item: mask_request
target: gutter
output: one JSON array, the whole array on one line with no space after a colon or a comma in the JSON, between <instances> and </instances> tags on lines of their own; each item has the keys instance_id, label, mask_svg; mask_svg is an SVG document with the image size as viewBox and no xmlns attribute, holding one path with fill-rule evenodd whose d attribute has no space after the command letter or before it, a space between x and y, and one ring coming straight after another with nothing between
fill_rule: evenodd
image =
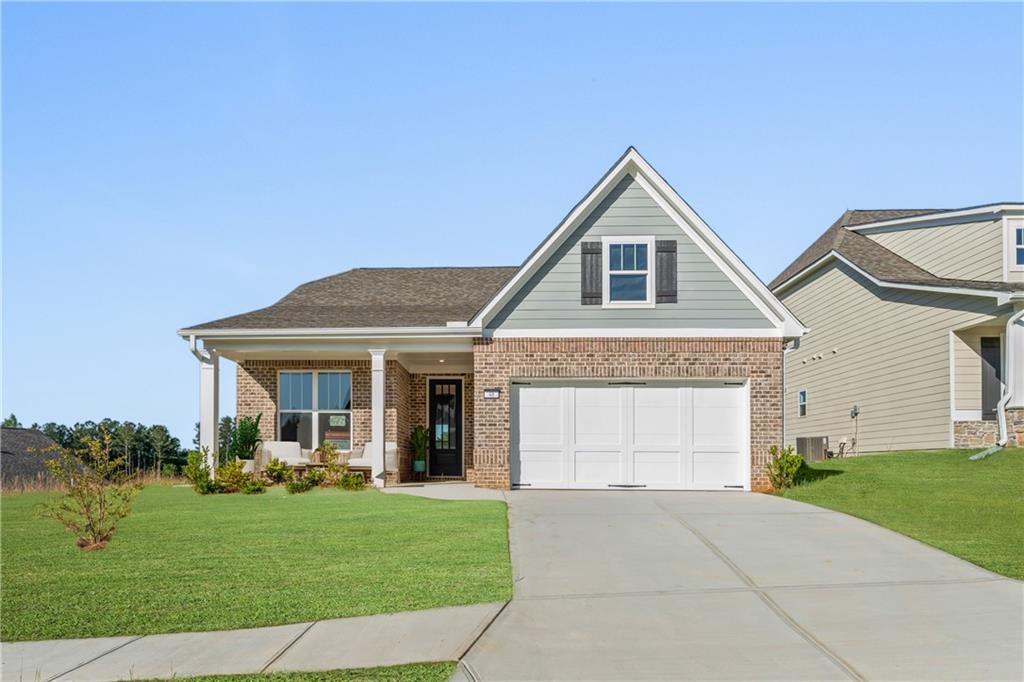
<instances>
[{"instance_id":1,"label":"gutter","mask_svg":"<svg viewBox=\"0 0 1024 682\"><path fill-rule=\"evenodd\" d=\"M481 328L468 326L450 326L446 327L403 327L381 328L303 328L281 329L181 329L176 333L183 338L235 338L254 339L321 338L344 339L448 337L455 338L480 336L482 332Z\"/></svg>"}]
</instances>

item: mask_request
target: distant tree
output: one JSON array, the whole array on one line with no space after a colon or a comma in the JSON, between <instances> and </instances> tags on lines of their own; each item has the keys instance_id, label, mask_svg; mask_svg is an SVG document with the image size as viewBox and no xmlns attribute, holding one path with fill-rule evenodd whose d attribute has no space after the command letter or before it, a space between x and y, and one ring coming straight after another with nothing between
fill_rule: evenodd
<instances>
[{"instance_id":1,"label":"distant tree","mask_svg":"<svg viewBox=\"0 0 1024 682\"><path fill-rule=\"evenodd\" d=\"M122 457L125 463L126 472L130 477L133 467L133 461L132 456L137 440L136 425L128 421L120 423L112 432L114 445L122 452Z\"/></svg>"},{"instance_id":2,"label":"distant tree","mask_svg":"<svg viewBox=\"0 0 1024 682\"><path fill-rule=\"evenodd\" d=\"M218 455L219 463L223 464L229 461L232 445L235 435L236 425L234 420L230 417L225 416L220 421L218 431Z\"/></svg>"},{"instance_id":3,"label":"distant tree","mask_svg":"<svg viewBox=\"0 0 1024 682\"><path fill-rule=\"evenodd\" d=\"M66 447L70 447L74 441L71 429L64 425L52 422L48 422L39 427L41 431L61 446Z\"/></svg>"},{"instance_id":4,"label":"distant tree","mask_svg":"<svg viewBox=\"0 0 1024 682\"><path fill-rule=\"evenodd\" d=\"M155 469L159 478L162 472L164 455L178 448L177 440L172 438L164 425L155 425L148 430L148 437L155 459Z\"/></svg>"},{"instance_id":5,"label":"distant tree","mask_svg":"<svg viewBox=\"0 0 1024 682\"><path fill-rule=\"evenodd\" d=\"M196 421L194 427L193 450L198 451L200 448L200 422Z\"/></svg>"},{"instance_id":6,"label":"distant tree","mask_svg":"<svg viewBox=\"0 0 1024 682\"><path fill-rule=\"evenodd\" d=\"M2 427L7 428L21 428L22 426L15 415L12 412L7 418L2 421Z\"/></svg>"}]
</instances>

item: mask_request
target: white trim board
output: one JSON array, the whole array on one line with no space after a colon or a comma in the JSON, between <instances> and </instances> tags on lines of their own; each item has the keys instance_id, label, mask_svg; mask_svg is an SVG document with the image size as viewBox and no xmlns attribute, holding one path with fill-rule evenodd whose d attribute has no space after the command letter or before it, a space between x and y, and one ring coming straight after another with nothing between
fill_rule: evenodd
<instances>
[{"instance_id":1,"label":"white trim board","mask_svg":"<svg viewBox=\"0 0 1024 682\"><path fill-rule=\"evenodd\" d=\"M728 329L714 328L570 328L544 329L496 329L488 334L493 338L679 338L783 338L783 331L776 327L768 328L732 328Z\"/></svg>"},{"instance_id":2,"label":"white trim board","mask_svg":"<svg viewBox=\"0 0 1024 682\"><path fill-rule=\"evenodd\" d=\"M925 222L941 221L966 217L990 215L996 217L1008 212L1015 213L1024 212L1024 203L998 203L952 210L938 210L929 213L850 226L845 229L857 232L883 227L906 225Z\"/></svg>"},{"instance_id":3,"label":"white trim board","mask_svg":"<svg viewBox=\"0 0 1024 682\"><path fill-rule=\"evenodd\" d=\"M529 280L626 175L631 175L687 235L773 324L786 337L801 337L807 330L718 236L643 158L634 147L630 147L623 155L532 254L518 271L469 323L473 327L484 327L512 298Z\"/></svg>"}]
</instances>

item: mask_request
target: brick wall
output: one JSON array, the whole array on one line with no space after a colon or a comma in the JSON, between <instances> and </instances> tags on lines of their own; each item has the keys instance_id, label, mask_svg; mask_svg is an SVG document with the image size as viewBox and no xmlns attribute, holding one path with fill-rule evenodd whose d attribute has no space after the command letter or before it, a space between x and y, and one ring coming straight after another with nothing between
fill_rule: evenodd
<instances>
[{"instance_id":1,"label":"brick wall","mask_svg":"<svg viewBox=\"0 0 1024 682\"><path fill-rule=\"evenodd\" d=\"M980 448L995 445L998 438L998 421L971 420L954 422L954 447L961 448ZM1007 429L1008 435L1007 447L1024 447L1024 408L1012 408L1006 410Z\"/></svg>"},{"instance_id":2,"label":"brick wall","mask_svg":"<svg viewBox=\"0 0 1024 682\"><path fill-rule=\"evenodd\" d=\"M398 361L387 360L385 370L385 441L396 442L398 449L398 481L410 480L412 475L411 452L408 438L411 428L411 375Z\"/></svg>"},{"instance_id":3,"label":"brick wall","mask_svg":"<svg viewBox=\"0 0 1024 682\"><path fill-rule=\"evenodd\" d=\"M765 489L769 486L765 470L769 446L782 443L782 339L746 339L478 339L474 344L475 387L473 392L475 445L473 449L474 479L478 486L503 489L510 488L509 459L509 395L511 378L750 378L752 488ZM483 388L501 387L500 400L483 400Z\"/></svg>"}]
</instances>

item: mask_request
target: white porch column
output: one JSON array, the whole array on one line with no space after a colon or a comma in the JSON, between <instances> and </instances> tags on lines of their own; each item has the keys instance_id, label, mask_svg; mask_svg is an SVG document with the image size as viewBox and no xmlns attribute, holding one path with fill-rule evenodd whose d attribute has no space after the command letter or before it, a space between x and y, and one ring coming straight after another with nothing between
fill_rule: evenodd
<instances>
[{"instance_id":1,"label":"white porch column","mask_svg":"<svg viewBox=\"0 0 1024 682\"><path fill-rule=\"evenodd\" d=\"M384 487L385 481L385 357L386 349L368 349L371 356L371 436L372 450L370 454L372 480L374 487Z\"/></svg>"},{"instance_id":2,"label":"white porch column","mask_svg":"<svg viewBox=\"0 0 1024 682\"><path fill-rule=\"evenodd\" d=\"M1011 373L1007 377L1009 387L1012 391L1012 397L1007 407L1014 408L1024 407L1024 319L1020 319L1008 330L1007 343L1007 371ZM1014 313L1024 312L1024 304L1017 304Z\"/></svg>"},{"instance_id":3,"label":"white porch column","mask_svg":"<svg viewBox=\"0 0 1024 682\"><path fill-rule=\"evenodd\" d=\"M218 447L219 398L219 355L206 351L200 357L200 448L208 449L207 462L212 477L216 464L216 458Z\"/></svg>"}]
</instances>

